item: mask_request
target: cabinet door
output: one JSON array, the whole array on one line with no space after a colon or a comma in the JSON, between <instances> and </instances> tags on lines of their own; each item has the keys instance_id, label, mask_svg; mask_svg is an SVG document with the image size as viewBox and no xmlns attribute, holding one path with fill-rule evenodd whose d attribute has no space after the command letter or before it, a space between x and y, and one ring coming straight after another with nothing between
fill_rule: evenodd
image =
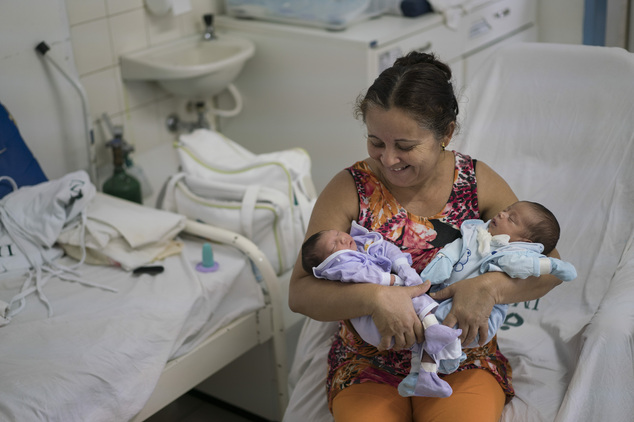
<instances>
[{"instance_id":1,"label":"cabinet door","mask_svg":"<svg viewBox=\"0 0 634 422\"><path fill-rule=\"evenodd\" d=\"M479 50L472 54L466 56L464 60L464 77L465 85L469 83L469 82L486 61L494 54L497 49L504 45L521 42L533 42L537 41L537 31L535 26L531 26L525 30L503 39L494 44L490 45L486 48Z\"/></svg>"},{"instance_id":2,"label":"cabinet door","mask_svg":"<svg viewBox=\"0 0 634 422\"><path fill-rule=\"evenodd\" d=\"M414 50L422 52L435 53L442 60L448 63L457 60L464 50L464 39L459 31L455 31L441 24L416 34L370 51L369 57L368 76L371 82L384 70L392 65L396 59Z\"/></svg>"},{"instance_id":3,"label":"cabinet door","mask_svg":"<svg viewBox=\"0 0 634 422\"><path fill-rule=\"evenodd\" d=\"M501 39L532 25L536 23L536 0L499 0L486 5L480 8L470 11L463 23L466 34L466 42L464 51L468 54L478 49L486 48L488 45L496 43Z\"/></svg>"}]
</instances>

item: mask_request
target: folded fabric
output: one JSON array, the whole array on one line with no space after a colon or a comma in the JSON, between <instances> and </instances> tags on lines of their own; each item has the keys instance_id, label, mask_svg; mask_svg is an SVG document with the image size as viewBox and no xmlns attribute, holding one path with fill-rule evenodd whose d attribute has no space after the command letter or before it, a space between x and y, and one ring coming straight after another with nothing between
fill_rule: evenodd
<instances>
[{"instance_id":1,"label":"folded fabric","mask_svg":"<svg viewBox=\"0 0 634 422\"><path fill-rule=\"evenodd\" d=\"M185 228L185 216L161 210L146 207L102 193L97 193L87 208L87 218L85 226L85 238L83 244L86 249L86 262L97 264L115 265L129 271L181 251L182 243L174 239L177 234ZM79 259L82 252L82 228L76 224L67 227L59 234L58 242L69 256Z\"/></svg>"}]
</instances>

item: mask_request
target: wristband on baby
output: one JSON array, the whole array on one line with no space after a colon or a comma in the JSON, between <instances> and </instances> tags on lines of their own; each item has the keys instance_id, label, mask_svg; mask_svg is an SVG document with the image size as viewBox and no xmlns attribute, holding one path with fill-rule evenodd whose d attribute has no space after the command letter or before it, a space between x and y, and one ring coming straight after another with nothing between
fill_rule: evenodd
<instances>
[{"instance_id":1,"label":"wristband on baby","mask_svg":"<svg viewBox=\"0 0 634 422\"><path fill-rule=\"evenodd\" d=\"M404 286L405 284L403 279L397 275L393 274L390 276L394 278L394 282L392 283L390 278L390 284L388 285L395 286Z\"/></svg>"},{"instance_id":2,"label":"wristband on baby","mask_svg":"<svg viewBox=\"0 0 634 422\"><path fill-rule=\"evenodd\" d=\"M436 316L432 314L428 314L422 319L422 323L425 330L427 330L430 326L438 324L439 322L436 317Z\"/></svg>"},{"instance_id":3,"label":"wristband on baby","mask_svg":"<svg viewBox=\"0 0 634 422\"><path fill-rule=\"evenodd\" d=\"M551 262L549 258L540 258L539 261L539 274L541 275L546 274L550 274L552 270Z\"/></svg>"}]
</instances>

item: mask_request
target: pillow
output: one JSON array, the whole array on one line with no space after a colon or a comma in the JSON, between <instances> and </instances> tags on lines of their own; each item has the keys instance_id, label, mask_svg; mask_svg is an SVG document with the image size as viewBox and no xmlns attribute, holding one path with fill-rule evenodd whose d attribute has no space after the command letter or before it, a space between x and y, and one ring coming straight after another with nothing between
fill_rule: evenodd
<instances>
[{"instance_id":1,"label":"pillow","mask_svg":"<svg viewBox=\"0 0 634 422\"><path fill-rule=\"evenodd\" d=\"M18 187L38 184L48 180L37 161L25 143L12 117L6 108L0 102L0 166L1 172L0 176L7 176L14 180ZM13 187L9 180L4 179L0 179L0 198L13 191Z\"/></svg>"}]
</instances>

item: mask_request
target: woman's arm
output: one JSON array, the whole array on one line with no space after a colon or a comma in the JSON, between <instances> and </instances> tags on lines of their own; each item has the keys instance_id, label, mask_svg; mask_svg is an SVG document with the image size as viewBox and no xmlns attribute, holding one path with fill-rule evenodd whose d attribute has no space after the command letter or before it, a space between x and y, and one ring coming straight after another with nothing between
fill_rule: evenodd
<instances>
[{"instance_id":1,"label":"woman's arm","mask_svg":"<svg viewBox=\"0 0 634 422\"><path fill-rule=\"evenodd\" d=\"M541 297L561 283L559 279L551 275L546 275L524 279L513 279L501 272L490 272L477 277L457 282L446 288L430 295L437 300L442 300L453 297L453 308L443 323L449 326L457 324L462 330L461 341L467 344L473 341L478 333L482 342L486 339L488 327L488 318L495 304L505 304L533 300ZM478 185L478 200L481 219L488 220L513 203L517 201L517 197L507 183L485 163L478 161L476 171L476 177ZM555 249L550 255L559 259L559 255Z\"/></svg>"},{"instance_id":2,"label":"woman's arm","mask_svg":"<svg viewBox=\"0 0 634 422\"><path fill-rule=\"evenodd\" d=\"M301 313L317 320L330 321L349 319L361 316L371 315L382 336L380 349L386 349L394 338L394 349L406 348L418 341L422 341L422 325L414 310L411 299L424 293L429 285L396 288L366 283L346 283L317 279L303 270L299 256L292 273L289 288L289 306L292 311ZM306 235L308 237L321 230L333 229L348 232L352 221L358 219L359 210L358 197L354 181L348 171L342 171L333 178L320 195L314 207Z\"/></svg>"},{"instance_id":3,"label":"woman's arm","mask_svg":"<svg viewBox=\"0 0 634 422\"><path fill-rule=\"evenodd\" d=\"M562 282L552 275L544 275L540 277L532 277L525 279L513 279L501 272L489 272L476 277L463 280L455 283L442 290L429 295L436 300L441 301L453 297L453 307L442 324L452 327L456 325L463 330L460 339L465 344L469 344L479 335L481 343L486 340L488 329L488 320L494 305L528 301L540 298Z\"/></svg>"}]
</instances>

